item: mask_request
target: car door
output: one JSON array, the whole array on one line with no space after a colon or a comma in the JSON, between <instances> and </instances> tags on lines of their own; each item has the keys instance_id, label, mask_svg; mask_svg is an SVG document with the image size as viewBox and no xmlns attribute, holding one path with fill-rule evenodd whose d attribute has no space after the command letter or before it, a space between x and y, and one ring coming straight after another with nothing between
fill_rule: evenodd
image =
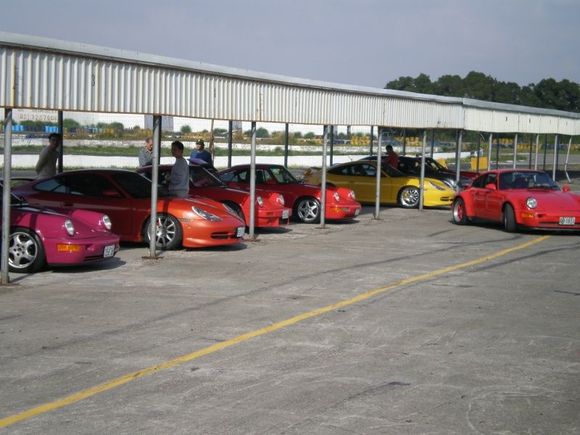
<instances>
[{"instance_id":1,"label":"car door","mask_svg":"<svg viewBox=\"0 0 580 435\"><path fill-rule=\"evenodd\" d=\"M487 173L482 180L482 186L479 188L475 188L476 190L474 194L474 203L477 211L477 215L483 219L492 220L497 220L497 219L492 212L493 208L492 204L497 203L497 199L499 195L497 189L497 173ZM489 188L490 185L495 186L495 189Z\"/></svg>"},{"instance_id":2,"label":"car door","mask_svg":"<svg viewBox=\"0 0 580 435\"><path fill-rule=\"evenodd\" d=\"M134 231L134 223L132 205L132 200L128 198L104 175L87 172L78 172L80 173L71 174L66 177L69 192L66 205L68 207L79 208L96 211L107 214L110 218L112 223L112 231L124 238L130 237Z\"/></svg>"}]
</instances>

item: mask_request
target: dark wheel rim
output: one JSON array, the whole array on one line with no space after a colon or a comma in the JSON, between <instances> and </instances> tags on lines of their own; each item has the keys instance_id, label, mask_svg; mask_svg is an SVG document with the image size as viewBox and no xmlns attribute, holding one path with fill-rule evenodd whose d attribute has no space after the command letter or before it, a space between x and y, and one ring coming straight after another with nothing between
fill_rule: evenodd
<instances>
[{"instance_id":1,"label":"dark wheel rim","mask_svg":"<svg viewBox=\"0 0 580 435\"><path fill-rule=\"evenodd\" d=\"M304 222L311 222L315 221L318 217L320 207L317 200L313 199L305 199L307 200L302 200L299 204L297 208L297 213L300 219Z\"/></svg>"},{"instance_id":2,"label":"dark wheel rim","mask_svg":"<svg viewBox=\"0 0 580 435\"><path fill-rule=\"evenodd\" d=\"M415 188L405 188L401 193L400 198L401 204L405 207L415 207L419 202L419 190Z\"/></svg>"},{"instance_id":3,"label":"dark wheel rim","mask_svg":"<svg viewBox=\"0 0 580 435\"><path fill-rule=\"evenodd\" d=\"M454 215L454 218L456 222L462 222L464 218L465 214L464 205L462 201L457 201L455 204L453 211Z\"/></svg>"},{"instance_id":4,"label":"dark wheel rim","mask_svg":"<svg viewBox=\"0 0 580 435\"><path fill-rule=\"evenodd\" d=\"M165 248L170 245L175 239L177 232L177 228L174 220L167 216L161 216L157 218L156 233L156 246L161 248Z\"/></svg>"},{"instance_id":5,"label":"dark wheel rim","mask_svg":"<svg viewBox=\"0 0 580 435\"><path fill-rule=\"evenodd\" d=\"M37 261L39 254L39 247L35 239L29 233L19 231L11 234L9 245L9 265L15 270L24 270L28 268Z\"/></svg>"}]
</instances>

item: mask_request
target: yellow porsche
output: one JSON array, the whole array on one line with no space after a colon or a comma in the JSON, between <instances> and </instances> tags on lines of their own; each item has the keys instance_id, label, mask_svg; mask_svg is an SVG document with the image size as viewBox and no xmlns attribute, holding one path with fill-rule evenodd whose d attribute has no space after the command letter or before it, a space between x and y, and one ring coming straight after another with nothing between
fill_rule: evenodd
<instances>
[{"instance_id":1,"label":"yellow porsche","mask_svg":"<svg viewBox=\"0 0 580 435\"><path fill-rule=\"evenodd\" d=\"M327 171L327 182L337 186L350 188L355 192L357 200L364 203L374 203L376 187L376 161L362 160L332 166ZM381 169L381 203L397 205L404 208L415 208L419 206L420 182L420 177L405 174L385 164ZM455 191L451 189L440 180L426 177L424 185L424 206L433 207L450 206L455 196ZM304 175L305 182L311 184L321 184L321 170L312 168L306 171Z\"/></svg>"}]
</instances>

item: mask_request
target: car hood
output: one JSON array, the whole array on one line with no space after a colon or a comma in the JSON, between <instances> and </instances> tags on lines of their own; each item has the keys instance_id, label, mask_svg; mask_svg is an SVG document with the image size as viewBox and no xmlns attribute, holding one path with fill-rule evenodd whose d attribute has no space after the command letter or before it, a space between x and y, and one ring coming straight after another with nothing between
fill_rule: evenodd
<instances>
[{"instance_id":1,"label":"car hood","mask_svg":"<svg viewBox=\"0 0 580 435\"><path fill-rule=\"evenodd\" d=\"M532 197L536 199L538 203L536 210L549 210L572 211L580 211L580 195L576 193L570 192L556 191L541 189L530 189L514 193L525 205L525 201L529 198Z\"/></svg>"}]
</instances>

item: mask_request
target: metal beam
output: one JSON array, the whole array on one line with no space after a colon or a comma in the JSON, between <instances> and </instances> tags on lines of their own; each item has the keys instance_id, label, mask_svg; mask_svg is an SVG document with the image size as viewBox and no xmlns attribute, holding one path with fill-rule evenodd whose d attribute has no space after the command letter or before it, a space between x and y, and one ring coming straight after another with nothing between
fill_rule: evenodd
<instances>
[{"instance_id":1,"label":"metal beam","mask_svg":"<svg viewBox=\"0 0 580 435\"><path fill-rule=\"evenodd\" d=\"M370 129L370 144L369 155L373 156L373 152L374 134L374 126L371 126Z\"/></svg>"},{"instance_id":2,"label":"metal beam","mask_svg":"<svg viewBox=\"0 0 580 435\"><path fill-rule=\"evenodd\" d=\"M460 179L461 163L461 153L462 145L463 131L459 129L457 137L456 152L456 185L459 186Z\"/></svg>"},{"instance_id":3,"label":"metal beam","mask_svg":"<svg viewBox=\"0 0 580 435\"><path fill-rule=\"evenodd\" d=\"M421 211L423 210L424 198L425 176L425 153L427 138L427 132L426 129L423 133L422 147L421 158L420 184L420 189L419 193L420 197L419 204L419 210Z\"/></svg>"},{"instance_id":4,"label":"metal beam","mask_svg":"<svg viewBox=\"0 0 580 435\"><path fill-rule=\"evenodd\" d=\"M435 137L435 129L432 129L431 132L431 144L430 157L433 158L434 156Z\"/></svg>"},{"instance_id":5,"label":"metal beam","mask_svg":"<svg viewBox=\"0 0 580 435\"><path fill-rule=\"evenodd\" d=\"M569 161L570 149L571 151L572 136L570 136L568 144L565 162L564 169L565 174L569 184L570 182L571 184L571 180L569 175L567 171Z\"/></svg>"},{"instance_id":6,"label":"metal beam","mask_svg":"<svg viewBox=\"0 0 580 435\"><path fill-rule=\"evenodd\" d=\"M327 166L327 147L329 139L329 129L325 127L324 132L323 146L322 167L321 187L320 220L320 228L325 228L326 203L327 185L326 187L327 172L326 174Z\"/></svg>"},{"instance_id":7,"label":"metal beam","mask_svg":"<svg viewBox=\"0 0 580 435\"><path fill-rule=\"evenodd\" d=\"M376 187L375 204L375 208L374 219L380 219L381 188L382 166L382 132L380 127L377 127L378 136L377 153L376 176Z\"/></svg>"},{"instance_id":8,"label":"metal beam","mask_svg":"<svg viewBox=\"0 0 580 435\"><path fill-rule=\"evenodd\" d=\"M9 251L11 212L10 206L11 192L11 159L12 137L12 108L6 108L4 122L4 159L3 182L2 222L1 263L1 284L6 285L10 283L9 270Z\"/></svg>"},{"instance_id":9,"label":"metal beam","mask_svg":"<svg viewBox=\"0 0 580 435\"><path fill-rule=\"evenodd\" d=\"M517 154L518 138L518 134L516 133L514 137L513 160L513 169L516 169L517 167Z\"/></svg>"},{"instance_id":10,"label":"metal beam","mask_svg":"<svg viewBox=\"0 0 580 435\"><path fill-rule=\"evenodd\" d=\"M228 124L228 154L227 167L231 169L232 163L233 140L233 121L229 119Z\"/></svg>"},{"instance_id":11,"label":"metal beam","mask_svg":"<svg viewBox=\"0 0 580 435\"><path fill-rule=\"evenodd\" d=\"M256 122L252 120L251 127L251 151L250 174L250 213L249 236L249 240L255 240L255 227L256 205Z\"/></svg>"},{"instance_id":12,"label":"metal beam","mask_svg":"<svg viewBox=\"0 0 580 435\"><path fill-rule=\"evenodd\" d=\"M58 129L59 133L61 136L61 142L59 147L57 151L58 151L58 160L57 167L58 173L62 173L63 171L63 166L64 144L64 128L63 115L63 111L58 111Z\"/></svg>"},{"instance_id":13,"label":"metal beam","mask_svg":"<svg viewBox=\"0 0 580 435\"><path fill-rule=\"evenodd\" d=\"M489 133L488 148L488 156L487 169L488 171L491 170L491 166L492 150L493 138L493 134L491 133Z\"/></svg>"},{"instance_id":14,"label":"metal beam","mask_svg":"<svg viewBox=\"0 0 580 435\"><path fill-rule=\"evenodd\" d=\"M330 125L329 127L330 131L330 166L334 165L333 164L334 150L334 125Z\"/></svg>"},{"instance_id":15,"label":"metal beam","mask_svg":"<svg viewBox=\"0 0 580 435\"><path fill-rule=\"evenodd\" d=\"M553 159L552 178L555 182L556 180L557 160L557 155L559 139L559 137L556 133L554 140L554 152Z\"/></svg>"},{"instance_id":16,"label":"metal beam","mask_svg":"<svg viewBox=\"0 0 580 435\"><path fill-rule=\"evenodd\" d=\"M151 210L149 232L150 243L149 244L149 258L157 258L156 242L158 214L157 213L158 191L158 172L160 153L162 119L161 115L153 115L153 142L152 165L151 194Z\"/></svg>"},{"instance_id":17,"label":"metal beam","mask_svg":"<svg viewBox=\"0 0 580 435\"><path fill-rule=\"evenodd\" d=\"M536 134L535 149L535 150L534 169L537 170L538 168L538 160L539 148L540 138L540 134Z\"/></svg>"}]
</instances>

